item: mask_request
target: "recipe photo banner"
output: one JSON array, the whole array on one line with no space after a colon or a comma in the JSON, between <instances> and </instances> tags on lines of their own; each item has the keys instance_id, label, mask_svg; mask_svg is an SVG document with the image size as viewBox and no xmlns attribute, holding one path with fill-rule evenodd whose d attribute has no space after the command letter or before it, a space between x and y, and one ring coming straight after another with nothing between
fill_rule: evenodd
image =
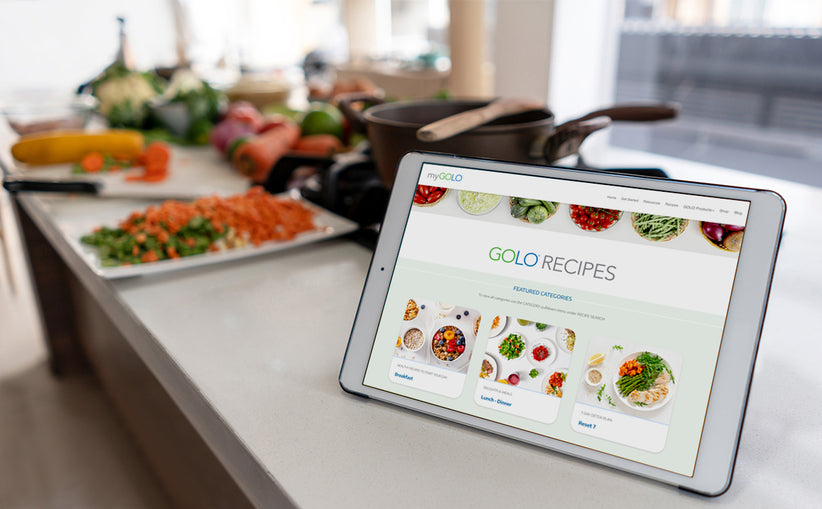
<instances>
[{"instance_id":1,"label":"recipe photo banner","mask_svg":"<svg viewBox=\"0 0 822 509\"><path fill-rule=\"evenodd\" d=\"M659 250L654 247L553 232L536 231L532 228L495 224L476 220L413 212L409 217L399 256L406 259L510 277L514 280L527 280L546 285L554 285L718 315L724 315L729 301L737 260L733 258L672 250ZM542 287L533 290L546 290Z\"/></svg>"},{"instance_id":2,"label":"recipe photo banner","mask_svg":"<svg viewBox=\"0 0 822 509\"><path fill-rule=\"evenodd\" d=\"M688 219L745 226L750 204L746 201L609 185L579 182L523 175L518 175L429 164L424 164L418 184L512 196L521 196L553 201L668 216L683 217Z\"/></svg>"}]
</instances>

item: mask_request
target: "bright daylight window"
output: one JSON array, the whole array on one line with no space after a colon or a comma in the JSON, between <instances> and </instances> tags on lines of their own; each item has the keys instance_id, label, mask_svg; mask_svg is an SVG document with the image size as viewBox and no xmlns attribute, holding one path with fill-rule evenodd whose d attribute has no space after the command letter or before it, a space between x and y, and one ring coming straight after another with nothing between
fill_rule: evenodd
<instances>
[{"instance_id":1,"label":"bright daylight window","mask_svg":"<svg viewBox=\"0 0 822 509\"><path fill-rule=\"evenodd\" d=\"M676 101L683 107L678 121L661 125L616 125L610 139L613 145L649 151L818 185L822 184L822 4L817 0L713 0L698 2L670 0L626 0L623 20L619 27L614 97L616 102L647 100Z\"/></svg>"}]
</instances>

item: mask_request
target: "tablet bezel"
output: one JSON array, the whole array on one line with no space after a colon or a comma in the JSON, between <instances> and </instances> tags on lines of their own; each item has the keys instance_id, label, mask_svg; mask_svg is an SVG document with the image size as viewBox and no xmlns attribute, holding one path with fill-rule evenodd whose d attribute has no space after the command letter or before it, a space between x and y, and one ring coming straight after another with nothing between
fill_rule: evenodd
<instances>
[{"instance_id":1,"label":"tablet bezel","mask_svg":"<svg viewBox=\"0 0 822 509\"><path fill-rule=\"evenodd\" d=\"M785 203L781 196L772 191L663 179L597 173L553 167L527 165L438 154L411 152L400 163L376 249L369 269L339 377L342 388L348 392L369 397L567 454L710 496L722 494L730 485L762 326L785 212ZM364 385L363 381L407 221L423 163L427 163L586 182L749 201L750 208L715 373L693 476L687 476L594 450Z\"/></svg>"}]
</instances>

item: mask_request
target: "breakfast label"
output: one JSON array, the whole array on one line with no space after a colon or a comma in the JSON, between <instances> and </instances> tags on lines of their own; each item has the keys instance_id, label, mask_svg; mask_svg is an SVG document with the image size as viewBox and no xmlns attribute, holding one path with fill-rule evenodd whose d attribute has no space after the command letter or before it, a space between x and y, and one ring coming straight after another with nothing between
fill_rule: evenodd
<instances>
[{"instance_id":1,"label":"breakfast label","mask_svg":"<svg viewBox=\"0 0 822 509\"><path fill-rule=\"evenodd\" d=\"M392 361L389 376L393 382L449 397L455 398L460 395L465 381L465 374L458 373L415 361L411 361L394 357Z\"/></svg>"},{"instance_id":2,"label":"breakfast label","mask_svg":"<svg viewBox=\"0 0 822 509\"><path fill-rule=\"evenodd\" d=\"M481 316L477 310L432 299L413 297L408 300L401 320L393 357L389 371L389 379L396 383L455 398L461 394L464 385L469 362L481 321Z\"/></svg>"}]
</instances>

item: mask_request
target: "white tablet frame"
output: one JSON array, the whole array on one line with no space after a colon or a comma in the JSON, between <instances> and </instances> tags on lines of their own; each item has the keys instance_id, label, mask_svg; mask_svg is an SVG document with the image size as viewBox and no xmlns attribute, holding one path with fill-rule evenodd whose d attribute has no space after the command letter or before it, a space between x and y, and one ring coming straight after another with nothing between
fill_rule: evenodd
<instances>
[{"instance_id":1,"label":"white tablet frame","mask_svg":"<svg viewBox=\"0 0 822 509\"><path fill-rule=\"evenodd\" d=\"M467 158L438 154L411 152L400 163L378 243L370 266L339 377L341 387L348 392L369 397L567 454L710 496L720 495L730 487L764 317L785 214L786 205L781 196L772 191L705 184L701 183L619 175ZM364 385L364 377L418 180L423 163L427 163L596 183L748 201L750 208L716 369L693 476L687 476L558 440Z\"/></svg>"}]
</instances>

